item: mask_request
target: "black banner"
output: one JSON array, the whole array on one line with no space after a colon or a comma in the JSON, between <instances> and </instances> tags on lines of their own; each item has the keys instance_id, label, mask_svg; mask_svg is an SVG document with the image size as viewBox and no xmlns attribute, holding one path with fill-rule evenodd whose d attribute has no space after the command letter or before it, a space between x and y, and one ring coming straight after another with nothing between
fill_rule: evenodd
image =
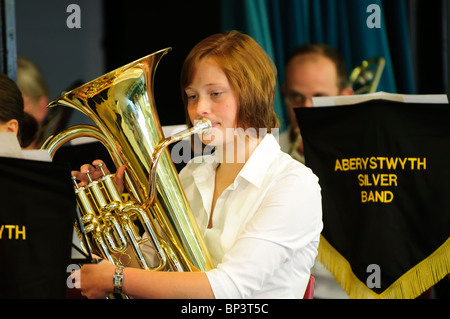
<instances>
[{"instance_id":1,"label":"black banner","mask_svg":"<svg viewBox=\"0 0 450 319\"><path fill-rule=\"evenodd\" d=\"M70 178L70 171L66 165L59 165L52 163L0 157L0 198L1 202L0 215L0 298L66 298L66 281L69 275L67 271L71 257L72 237L76 211L76 202L72 184Z\"/></svg>"},{"instance_id":2,"label":"black banner","mask_svg":"<svg viewBox=\"0 0 450 319\"><path fill-rule=\"evenodd\" d=\"M416 104L377 100L352 105L295 109L304 144L306 163L319 178L322 189L324 226L319 249L319 259L333 274L351 298L415 298L432 286L450 272L450 106L446 104Z\"/></svg>"}]
</instances>

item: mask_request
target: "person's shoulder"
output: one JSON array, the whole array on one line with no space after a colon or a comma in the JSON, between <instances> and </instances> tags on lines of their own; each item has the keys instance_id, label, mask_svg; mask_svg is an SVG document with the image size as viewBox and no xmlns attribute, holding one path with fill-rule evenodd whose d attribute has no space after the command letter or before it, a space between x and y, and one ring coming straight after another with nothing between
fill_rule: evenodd
<instances>
[{"instance_id":1,"label":"person's shoulder","mask_svg":"<svg viewBox=\"0 0 450 319\"><path fill-rule=\"evenodd\" d=\"M278 160L276 161L279 165L280 169L304 175L308 175L315 176L312 170L303 163L295 159L289 154L281 151Z\"/></svg>"}]
</instances>

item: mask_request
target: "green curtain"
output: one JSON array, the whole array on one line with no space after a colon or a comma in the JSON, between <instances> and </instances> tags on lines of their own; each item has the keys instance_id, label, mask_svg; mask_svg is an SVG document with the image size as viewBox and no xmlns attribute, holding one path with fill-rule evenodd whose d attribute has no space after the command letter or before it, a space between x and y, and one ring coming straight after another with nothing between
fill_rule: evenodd
<instances>
[{"instance_id":1,"label":"green curtain","mask_svg":"<svg viewBox=\"0 0 450 319\"><path fill-rule=\"evenodd\" d=\"M380 91L409 94L415 94L411 53L409 39L409 29L407 17L407 9L405 0L388 1L376 0L222 0L222 31L234 29L239 30L252 36L268 53L272 58L277 66L279 83L284 83L284 60L286 55L297 46L306 43L317 42L329 44L339 50L344 56L347 62L349 72L363 60L377 56L383 56L386 60L386 65L378 89ZM275 110L280 120L280 130L284 131L287 127L287 113L278 89L275 101ZM380 28L369 28L366 21L372 13L367 7L372 4L377 5L380 9ZM386 10L391 19L386 21Z\"/></svg>"}]
</instances>

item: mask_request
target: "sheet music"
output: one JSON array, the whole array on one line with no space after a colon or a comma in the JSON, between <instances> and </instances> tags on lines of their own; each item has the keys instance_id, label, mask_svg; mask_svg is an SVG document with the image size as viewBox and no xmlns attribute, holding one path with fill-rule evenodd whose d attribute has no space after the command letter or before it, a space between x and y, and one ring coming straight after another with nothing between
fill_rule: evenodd
<instances>
[{"instance_id":1,"label":"sheet music","mask_svg":"<svg viewBox=\"0 0 450 319\"><path fill-rule=\"evenodd\" d=\"M382 92L377 92L375 93L343 96L325 97L313 97L312 99L313 105L317 107L324 106L328 106L351 105L360 103L372 100L382 99L383 100L393 101L405 103L429 103L448 104L448 100L447 95L443 94L416 95L402 94L397 94Z\"/></svg>"},{"instance_id":2,"label":"sheet music","mask_svg":"<svg viewBox=\"0 0 450 319\"><path fill-rule=\"evenodd\" d=\"M0 134L0 156L4 157L19 158L23 158L23 156L21 148L17 138L16 134L11 132L3 132L1 133Z\"/></svg>"},{"instance_id":3,"label":"sheet music","mask_svg":"<svg viewBox=\"0 0 450 319\"><path fill-rule=\"evenodd\" d=\"M22 153L24 159L32 160L41 161L51 162L52 160L48 151L46 150L23 150Z\"/></svg>"},{"instance_id":4,"label":"sheet music","mask_svg":"<svg viewBox=\"0 0 450 319\"><path fill-rule=\"evenodd\" d=\"M44 150L35 149L27 150L22 150L18 140L16 134L11 132L2 132L0 135L0 156L4 157L25 159L32 160L40 161L51 162L52 160L48 151Z\"/></svg>"}]
</instances>

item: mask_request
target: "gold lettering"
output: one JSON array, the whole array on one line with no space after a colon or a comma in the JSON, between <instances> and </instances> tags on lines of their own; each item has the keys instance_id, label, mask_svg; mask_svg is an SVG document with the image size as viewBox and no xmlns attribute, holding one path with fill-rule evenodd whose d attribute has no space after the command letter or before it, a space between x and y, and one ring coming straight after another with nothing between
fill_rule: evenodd
<instances>
[{"instance_id":1,"label":"gold lettering","mask_svg":"<svg viewBox=\"0 0 450 319\"><path fill-rule=\"evenodd\" d=\"M397 186L397 175L393 174L377 174L379 175L372 174L372 178L375 186Z\"/></svg>"},{"instance_id":2,"label":"gold lettering","mask_svg":"<svg viewBox=\"0 0 450 319\"><path fill-rule=\"evenodd\" d=\"M407 161L407 159L405 158L402 160L400 157L399 160L400 164L402 168L403 171L405 169L405 165Z\"/></svg>"},{"instance_id":3,"label":"gold lettering","mask_svg":"<svg viewBox=\"0 0 450 319\"><path fill-rule=\"evenodd\" d=\"M348 171L349 167L349 160L347 159L342 159L342 167L344 171Z\"/></svg>"},{"instance_id":4,"label":"gold lettering","mask_svg":"<svg viewBox=\"0 0 450 319\"><path fill-rule=\"evenodd\" d=\"M361 201L362 203L371 202L377 202L388 203L392 202L392 201L394 197L393 193L390 191L378 191L374 190L376 191L362 191L361 194Z\"/></svg>"},{"instance_id":5,"label":"gold lettering","mask_svg":"<svg viewBox=\"0 0 450 319\"><path fill-rule=\"evenodd\" d=\"M365 184L366 182L366 178L364 178L368 175L360 174L358 176L359 184L360 187L367 185Z\"/></svg>"},{"instance_id":6,"label":"gold lettering","mask_svg":"<svg viewBox=\"0 0 450 319\"><path fill-rule=\"evenodd\" d=\"M384 195L383 200L384 198L383 202L385 203L389 203L392 202L392 201L394 197L393 193L390 191L384 191Z\"/></svg>"},{"instance_id":7,"label":"gold lettering","mask_svg":"<svg viewBox=\"0 0 450 319\"><path fill-rule=\"evenodd\" d=\"M376 169L377 167L376 159L375 157L371 157L370 160L370 169Z\"/></svg>"},{"instance_id":8,"label":"gold lettering","mask_svg":"<svg viewBox=\"0 0 450 319\"><path fill-rule=\"evenodd\" d=\"M356 159L352 158L350 159L349 160L349 170L354 170L355 168L355 160Z\"/></svg>"},{"instance_id":9,"label":"gold lettering","mask_svg":"<svg viewBox=\"0 0 450 319\"><path fill-rule=\"evenodd\" d=\"M335 167L335 171L341 170L342 172L342 167L339 160L340 159L336 159Z\"/></svg>"},{"instance_id":10,"label":"gold lettering","mask_svg":"<svg viewBox=\"0 0 450 319\"><path fill-rule=\"evenodd\" d=\"M374 199L375 197L374 201L377 202L383 202L383 191L381 192L375 191L374 194Z\"/></svg>"},{"instance_id":11,"label":"gold lettering","mask_svg":"<svg viewBox=\"0 0 450 319\"><path fill-rule=\"evenodd\" d=\"M384 157L377 157L377 158L379 162L379 168L382 169L383 169L383 161L387 159Z\"/></svg>"},{"instance_id":12,"label":"gold lettering","mask_svg":"<svg viewBox=\"0 0 450 319\"><path fill-rule=\"evenodd\" d=\"M395 185L396 188L398 186L397 181L397 175L395 174L389 174L389 186L393 186L394 183Z\"/></svg>"},{"instance_id":13,"label":"gold lettering","mask_svg":"<svg viewBox=\"0 0 450 319\"><path fill-rule=\"evenodd\" d=\"M411 170L414 170L414 166L416 166L414 164L417 160L417 158L408 158L409 162L410 160L411 166Z\"/></svg>"},{"instance_id":14,"label":"gold lettering","mask_svg":"<svg viewBox=\"0 0 450 319\"><path fill-rule=\"evenodd\" d=\"M389 157L373 157L359 158L345 158L340 160L336 158L334 171L346 171L363 170L372 169L370 170L382 169L395 170L400 169L405 170L408 161L410 164L410 170L426 170L426 158L411 158Z\"/></svg>"},{"instance_id":15,"label":"gold lettering","mask_svg":"<svg viewBox=\"0 0 450 319\"><path fill-rule=\"evenodd\" d=\"M12 239L12 232L15 228L15 225L5 225L5 228L8 229L9 233L8 231L8 239Z\"/></svg>"},{"instance_id":16,"label":"gold lettering","mask_svg":"<svg viewBox=\"0 0 450 319\"><path fill-rule=\"evenodd\" d=\"M422 166L422 169L426 170L426 158L423 158L422 162L420 158L418 158L417 167L418 170L420 170Z\"/></svg>"},{"instance_id":17,"label":"gold lettering","mask_svg":"<svg viewBox=\"0 0 450 319\"><path fill-rule=\"evenodd\" d=\"M369 158L364 158L366 159L362 158L361 160L363 164L363 169L365 170L367 169L367 165Z\"/></svg>"},{"instance_id":18,"label":"gold lettering","mask_svg":"<svg viewBox=\"0 0 450 319\"><path fill-rule=\"evenodd\" d=\"M361 191L361 202L363 203L367 202L367 191Z\"/></svg>"},{"instance_id":19,"label":"gold lettering","mask_svg":"<svg viewBox=\"0 0 450 319\"><path fill-rule=\"evenodd\" d=\"M22 237L22 240L26 240L26 231L25 226L22 226L22 230L19 230L19 226L17 224L16 228L16 232L15 239L19 239L19 235L23 236Z\"/></svg>"},{"instance_id":20,"label":"gold lettering","mask_svg":"<svg viewBox=\"0 0 450 319\"><path fill-rule=\"evenodd\" d=\"M378 186L379 178L380 180L380 175L383 175L381 174L377 174L379 175L372 174L372 176L374 183L375 186Z\"/></svg>"},{"instance_id":21,"label":"gold lettering","mask_svg":"<svg viewBox=\"0 0 450 319\"><path fill-rule=\"evenodd\" d=\"M392 169L395 170L397 166L397 164L398 158L387 158L386 162L387 166L388 169Z\"/></svg>"},{"instance_id":22,"label":"gold lettering","mask_svg":"<svg viewBox=\"0 0 450 319\"><path fill-rule=\"evenodd\" d=\"M8 240L16 239L16 240L21 238L22 240L26 240L26 227L22 225L20 229L18 225L1 225L0 228L0 239L10 239ZM3 233L6 228L7 232ZM4 233L5 237L2 237Z\"/></svg>"}]
</instances>

